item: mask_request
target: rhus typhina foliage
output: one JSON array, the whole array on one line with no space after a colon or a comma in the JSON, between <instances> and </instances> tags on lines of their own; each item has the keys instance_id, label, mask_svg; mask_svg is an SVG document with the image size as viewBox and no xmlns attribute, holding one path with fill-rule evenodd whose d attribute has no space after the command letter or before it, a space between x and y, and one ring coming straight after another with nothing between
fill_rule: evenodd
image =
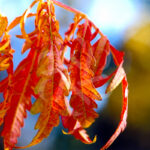
<instances>
[{"instance_id":1,"label":"rhus typhina foliage","mask_svg":"<svg viewBox=\"0 0 150 150\"><path fill-rule=\"evenodd\" d=\"M106 93L111 92L122 82L123 105L119 124L115 132L105 145L100 149L102 150L107 149L124 129L125 129L126 125L128 102L128 85L125 72L123 68L123 57L124 53L117 50L111 45L109 41L86 15L81 12L55 0L49 0L45 1L41 0L34 0L27 10L22 14L24 15L15 18L13 22L8 25L7 18L0 15L0 34L1 38L0 47L0 71L7 70L8 76L0 82L0 92L3 93L4 100L0 104L0 125L3 125L3 129L1 135L4 140L4 150L11 150L14 148L22 148L16 146L17 140L21 133L21 129L24 125L24 120L27 116L27 110L34 114L40 113L39 117L35 126L38 131L33 139L25 148L35 145L39 143L48 136L54 127L58 126L61 117L63 127L69 131L63 131L64 134L70 134L84 143L89 144L96 142L96 136L92 141L84 128L89 128L98 116L94 109L97 108L96 100L102 100L101 94L96 90L110 80L111 80L106 90ZM25 40L22 49L22 53L29 51L27 57L23 59L15 70L13 68L13 61L12 61L14 50L11 48L10 41L9 31L19 24L20 26L22 35L16 35L17 37ZM55 4L63 8L70 12L74 13L74 19L66 31L64 40L59 33L59 22L56 18L55 13ZM116 66L116 70L108 76L103 77L103 73L109 53L112 54L113 59ZM35 17L35 28L33 32L27 34L25 30L25 21L30 17ZM35 13L29 12L36 3L38 5ZM70 51L70 58L68 59L63 55L69 51ZM31 104L31 97L35 97L35 102ZM71 92L71 97L69 101L67 97Z\"/></svg>"}]
</instances>

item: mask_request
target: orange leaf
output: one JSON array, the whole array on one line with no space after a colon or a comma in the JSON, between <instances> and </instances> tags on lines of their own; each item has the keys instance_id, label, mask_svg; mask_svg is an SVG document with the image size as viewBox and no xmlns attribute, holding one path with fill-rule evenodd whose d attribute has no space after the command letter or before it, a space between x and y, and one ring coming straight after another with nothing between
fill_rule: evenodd
<instances>
[{"instance_id":1,"label":"orange leaf","mask_svg":"<svg viewBox=\"0 0 150 150\"><path fill-rule=\"evenodd\" d=\"M38 83L35 90L39 97L34 104L31 110L33 114L37 113L41 113L35 127L35 129L39 129L38 133L37 134L33 139L31 143L26 147L31 146L32 146L40 142L49 135L52 129L59 124L59 115L67 115L68 113L66 110L66 101L64 93L69 93L63 91L68 90L70 89L64 89L64 85L65 85L67 81L65 83L63 79L64 78L66 78L65 80L67 80L63 71L64 70L59 70L56 66L58 65L57 58L55 57L59 57L57 50L53 47L48 51L46 51L47 55L40 60L41 62L38 69L40 69L41 70L37 70L38 76L41 78Z\"/></svg>"},{"instance_id":2,"label":"orange leaf","mask_svg":"<svg viewBox=\"0 0 150 150\"><path fill-rule=\"evenodd\" d=\"M8 69L11 70L9 69L13 70L12 67L13 66L12 59L13 56L11 55L15 52L14 51L11 47L10 42L10 37L6 32L3 37L1 42L0 43L0 71L6 70L6 68L8 72Z\"/></svg>"},{"instance_id":3,"label":"orange leaf","mask_svg":"<svg viewBox=\"0 0 150 150\"><path fill-rule=\"evenodd\" d=\"M66 103L67 109L69 113L69 116L61 116L63 127L64 125L64 128L68 129L68 133L63 130L62 131L63 133L68 135L70 134L72 135L77 139L81 141L86 144L91 144L96 142L96 135L95 138L92 140L90 139L88 133L87 135L86 130L84 130L80 123L75 118L74 120L73 113L72 114L71 110L69 106L69 102L67 101Z\"/></svg>"},{"instance_id":4,"label":"orange leaf","mask_svg":"<svg viewBox=\"0 0 150 150\"><path fill-rule=\"evenodd\" d=\"M72 115L66 117L62 117L63 126L68 129L69 132L67 134L64 130L63 133L67 135L71 134L72 135L77 139L81 141L86 144L92 144L96 142L96 135L93 140L90 139L88 134L87 134L85 129L83 129L80 123L74 119Z\"/></svg>"},{"instance_id":5,"label":"orange leaf","mask_svg":"<svg viewBox=\"0 0 150 150\"><path fill-rule=\"evenodd\" d=\"M51 9L42 17L38 17L39 20L36 20L41 31L39 31L39 35L41 38L41 43L44 43L43 48L40 44L41 47L39 55L38 63L38 67L36 71L36 73L40 79L36 85L35 89L34 89L37 96L37 98L31 109L31 113L33 114L40 113L40 115L37 122L35 126L35 129L39 129L37 133L31 142L31 143L26 146L22 148L26 148L34 145L39 143L50 134L51 130L59 124L59 116L62 115L68 115L68 112L66 108L66 100L65 95L66 97L69 93L70 88L69 75L67 71L63 66L62 62L60 58L60 46L62 43L62 39L58 32L58 27L56 27L57 21L53 21L54 17L54 10L49 8L53 7L53 5L51 2L49 6L50 7L46 8L40 7L43 9ZM39 37L35 40L39 43ZM44 26L40 26L40 25L42 21ZM51 18L48 17L52 15L53 17ZM40 6L43 3L39 3ZM51 45L47 44L51 43ZM42 35L44 34L45 36Z\"/></svg>"},{"instance_id":6,"label":"orange leaf","mask_svg":"<svg viewBox=\"0 0 150 150\"><path fill-rule=\"evenodd\" d=\"M106 65L107 57L109 55L110 51L110 46L109 42L105 36L103 37L101 37L100 40L99 40L95 43L93 47L94 47L94 55L96 62L96 64L93 69L95 74L95 76L97 76L101 75Z\"/></svg>"},{"instance_id":7,"label":"orange leaf","mask_svg":"<svg viewBox=\"0 0 150 150\"><path fill-rule=\"evenodd\" d=\"M122 91L123 99L122 110L120 118L120 121L117 128L114 133L107 142L100 150L104 150L108 148L114 141L119 135L122 131L123 132L126 126L127 122L128 105L128 84L127 80L126 75L123 68L122 69L123 57L124 53L122 52L117 51L113 46L111 46L111 50L114 60L115 64L118 66L119 66L114 77L114 78L108 87L106 91L108 92L109 90L112 91L120 82L121 80L122 82ZM118 80L117 82L117 78L119 78Z\"/></svg>"},{"instance_id":8,"label":"orange leaf","mask_svg":"<svg viewBox=\"0 0 150 150\"><path fill-rule=\"evenodd\" d=\"M120 121L117 128L114 133L111 137L107 142L100 150L104 150L108 148L120 134L122 132L123 132L126 126L127 122L126 120L127 120L128 104L128 85L127 81L126 76L125 76L122 81L123 100L122 113L121 111Z\"/></svg>"},{"instance_id":9,"label":"orange leaf","mask_svg":"<svg viewBox=\"0 0 150 150\"><path fill-rule=\"evenodd\" d=\"M90 126L98 116L98 115L93 109L97 107L96 103L94 102L95 98L96 100L100 100L101 98L100 94L98 93L93 84L92 79L94 77L94 73L91 69L90 66L93 61L94 61L92 55L93 57L92 47L90 43L89 44L90 37L87 35L92 35L89 30L91 28L86 27L86 23L85 26L81 25L82 26L79 26L78 36L73 42L71 48L71 59L70 66L69 70L71 71L70 78L71 76L72 97L71 95L70 105L74 108L73 117L80 122L82 127L86 128ZM80 38L81 35L84 34L86 39L84 39Z\"/></svg>"},{"instance_id":10,"label":"orange leaf","mask_svg":"<svg viewBox=\"0 0 150 150\"><path fill-rule=\"evenodd\" d=\"M5 17L0 14L0 38L2 36L5 31L7 27L8 23L7 17Z\"/></svg>"},{"instance_id":11,"label":"orange leaf","mask_svg":"<svg viewBox=\"0 0 150 150\"><path fill-rule=\"evenodd\" d=\"M20 128L23 127L24 121L25 116L26 118L26 112L27 108L29 110L31 106L31 95L33 95L33 91L31 88L32 84L34 87L34 82L36 82L36 77L34 73L32 73L32 76L30 72L32 72L34 68L35 70L35 66L37 59L37 53L36 53L32 50L29 54L27 58L23 60L22 64L27 61L26 66L22 67L20 64L13 76L11 81L12 86L9 92L8 102L10 102L10 106L7 112L7 114L4 120L4 127L2 132L2 136L4 137L5 148L13 148L14 146L17 142L17 137L20 136ZM19 72L16 71L19 70Z\"/></svg>"},{"instance_id":12,"label":"orange leaf","mask_svg":"<svg viewBox=\"0 0 150 150\"><path fill-rule=\"evenodd\" d=\"M9 32L11 30L19 24L22 18L22 16L18 16L20 17L16 17L9 25L7 29ZM26 16L28 17L32 17L36 15L34 13L30 13Z\"/></svg>"}]
</instances>

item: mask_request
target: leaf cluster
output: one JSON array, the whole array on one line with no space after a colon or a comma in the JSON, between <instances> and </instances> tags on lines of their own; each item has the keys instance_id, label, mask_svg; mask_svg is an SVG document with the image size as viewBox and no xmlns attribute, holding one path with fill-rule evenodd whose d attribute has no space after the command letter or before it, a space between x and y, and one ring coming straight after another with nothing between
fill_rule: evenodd
<instances>
[{"instance_id":1,"label":"leaf cluster","mask_svg":"<svg viewBox=\"0 0 150 150\"><path fill-rule=\"evenodd\" d=\"M115 132L106 144L101 150L107 149L124 129L126 125L127 109L128 85L125 72L122 66L124 53L117 50L111 45L109 41L86 15L81 12L63 4L55 0L47 0L46 2L42 0L34 0L27 10L23 14L22 16L17 17L8 25L7 18L0 15L0 36L2 36L0 43L0 71L7 70L8 76L0 82L0 92L3 93L4 100L0 104L0 125L3 125L3 130L1 134L4 139L4 150L10 150L16 147L17 139L21 133L21 129L24 125L24 120L27 116L27 110L34 114L40 113L40 115L35 126L38 131L33 139L25 148L35 145L39 143L48 136L54 127L58 126L61 118L64 128L68 129L68 132L63 131L64 134L70 134L84 143L89 144L96 142L96 137L92 141L86 132L86 128L90 127L98 116L94 109L98 107L95 100L101 100L102 98L96 88L100 87L106 83L111 79L111 81L106 89L106 93L111 92L122 82L123 96L123 105L120 122ZM22 47L22 53L29 51L27 57L23 59L14 71L12 58L15 51L11 48L9 32L11 30L20 23L21 35L15 35L19 38L26 39ZM75 14L73 20L65 34L65 39L62 38L59 32L59 22L56 18L55 13L55 4ZM103 73L109 53L112 54L116 68L110 75L103 77ZM27 18L35 16L35 28L33 32L27 34L25 30L25 23ZM30 12L32 8L37 2L38 4L35 14ZM65 58L65 53L70 50L70 59ZM32 95L36 100L32 105L31 101ZM67 97L71 92L71 97L69 101ZM94 44L91 43L94 39Z\"/></svg>"}]
</instances>

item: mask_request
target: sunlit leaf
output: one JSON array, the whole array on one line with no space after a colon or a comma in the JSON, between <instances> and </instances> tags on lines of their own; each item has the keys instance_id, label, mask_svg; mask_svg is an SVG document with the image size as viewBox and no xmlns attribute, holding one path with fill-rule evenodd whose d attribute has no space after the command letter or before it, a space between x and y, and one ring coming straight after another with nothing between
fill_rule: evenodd
<instances>
[{"instance_id":1,"label":"sunlit leaf","mask_svg":"<svg viewBox=\"0 0 150 150\"><path fill-rule=\"evenodd\" d=\"M0 71L6 70L8 75L7 77L0 82L0 91L3 95L3 100L0 104L0 125L3 125L2 136L4 140L4 150L11 150L14 148L27 148L35 145L41 142L43 139L48 137L54 127L58 126L60 117L61 117L64 128L69 131L63 131L64 134L71 134L77 139L86 144L91 144L96 142L96 135L92 141L85 129L92 125L99 114L94 110L97 108L97 104L95 100L103 100L97 89L106 83L111 79L111 80L105 92L112 92L122 81L123 93L123 105L119 124L115 132L108 141L101 149L103 150L108 148L123 130L125 129L126 125L128 102L128 85L125 72L123 68L123 59L124 53L117 50L111 45L109 41L86 15L81 12L55 0L47 0L46 2L42 0L34 0L21 16L17 17L7 26L8 23L7 18L0 15L0 35L1 39L0 44ZM39 113L39 116L35 126L37 133L28 145L21 147L16 146L18 138L21 134L21 129L24 125L24 120L27 116L27 110L34 115L35 114ZM25 53L28 49L29 52L27 56L21 61L16 69L13 68L13 55L14 51L11 47L11 40L8 32L18 25L20 23L21 35L16 35L17 38L25 40L21 53ZM55 13L55 4L71 12L75 13L73 21L65 34L65 38L63 39L59 31L59 22L56 18ZM109 54L112 54L116 69L114 69L112 73L105 76L104 72ZM29 33L26 32L25 27L27 18L35 16L35 27L33 31ZM65 53L70 50L70 59L65 59ZM37 4L37 8L35 13L31 13L31 9ZM35 97L35 102L31 104L31 97ZM66 98L71 95L70 100Z\"/></svg>"}]
</instances>

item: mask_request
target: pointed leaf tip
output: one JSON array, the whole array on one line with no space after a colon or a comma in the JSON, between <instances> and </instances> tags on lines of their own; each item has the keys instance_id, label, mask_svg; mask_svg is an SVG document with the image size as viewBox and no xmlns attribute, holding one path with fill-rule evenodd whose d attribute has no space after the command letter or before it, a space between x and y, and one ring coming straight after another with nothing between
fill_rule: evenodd
<instances>
[{"instance_id":1,"label":"pointed leaf tip","mask_svg":"<svg viewBox=\"0 0 150 150\"><path fill-rule=\"evenodd\" d=\"M68 132L65 131L63 129L62 132L64 135L75 135L76 139L78 139L82 141L83 143L88 144L92 144L96 142L97 140L97 135L94 136L93 140L91 140L84 129L78 129Z\"/></svg>"},{"instance_id":2,"label":"pointed leaf tip","mask_svg":"<svg viewBox=\"0 0 150 150\"><path fill-rule=\"evenodd\" d=\"M121 63L116 72L114 77L110 83L107 87L106 92L104 93L112 92L121 82L125 76L125 72L122 66L122 63Z\"/></svg>"}]
</instances>

